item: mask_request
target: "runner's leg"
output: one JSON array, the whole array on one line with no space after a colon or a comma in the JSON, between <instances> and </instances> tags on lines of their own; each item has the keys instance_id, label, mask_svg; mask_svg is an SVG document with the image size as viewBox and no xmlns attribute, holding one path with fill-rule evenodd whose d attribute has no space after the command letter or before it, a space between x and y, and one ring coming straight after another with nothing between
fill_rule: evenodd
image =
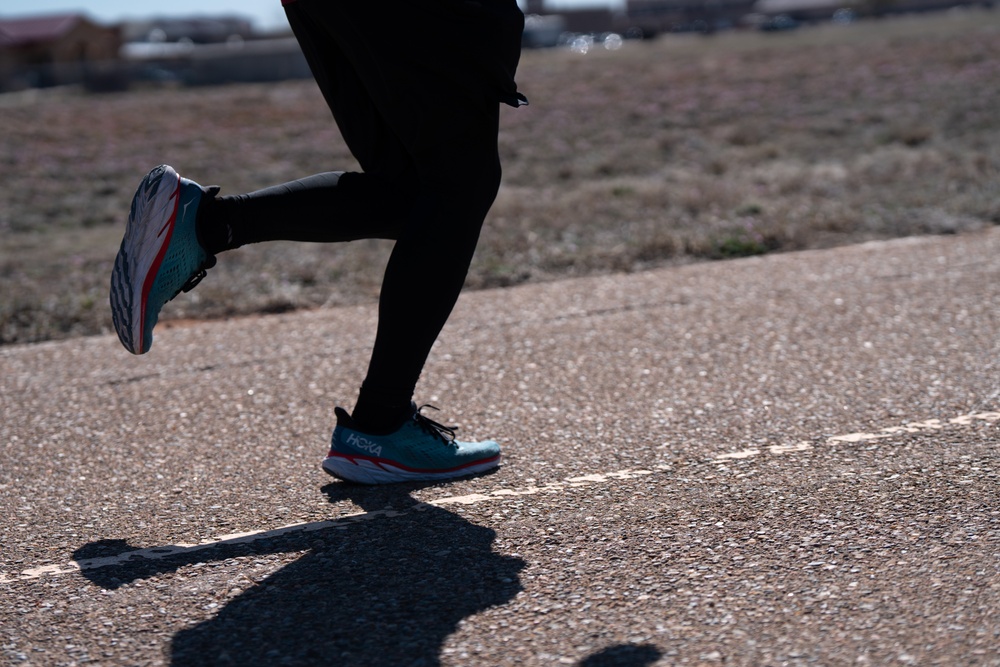
<instances>
[{"instance_id":1,"label":"runner's leg","mask_svg":"<svg viewBox=\"0 0 1000 667\"><path fill-rule=\"evenodd\" d=\"M442 40L410 59L399 59L394 50L376 48L381 40L404 39L420 33L419 21L436 30L440 16L415 13L410 21L397 21L401 35L386 34L384 25L364 13L376 11L367 4L300 0L286 6L289 20L346 142L364 170L364 174L323 174L218 203L231 219L235 244L282 238L297 240L336 241L364 238L395 238L396 243L386 269L379 305L379 324L369 368L353 414L362 428L374 433L394 430L406 415L423 366L461 291L485 218L499 187L500 169L497 150L498 100L457 65L467 56ZM409 3L400 3L399 11L419 11Z\"/></svg>"}]
</instances>

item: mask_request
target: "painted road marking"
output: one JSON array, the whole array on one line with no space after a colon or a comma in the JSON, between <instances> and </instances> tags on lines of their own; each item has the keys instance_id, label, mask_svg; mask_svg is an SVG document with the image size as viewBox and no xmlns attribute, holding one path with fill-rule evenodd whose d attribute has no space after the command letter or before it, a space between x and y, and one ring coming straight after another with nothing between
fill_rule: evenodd
<instances>
[{"instance_id":1,"label":"painted road marking","mask_svg":"<svg viewBox=\"0 0 1000 667\"><path fill-rule=\"evenodd\" d=\"M351 513L332 520L294 524L267 531L239 533L222 536L196 544L178 544L130 551L114 556L81 560L59 565L47 565L25 570L16 575L10 576L0 573L0 584L37 579L48 576L66 575L123 563L137 559L156 560L192 553L214 547L244 543L273 538L297 531L310 532L330 528L345 528L354 523L386 517L396 517L423 511L432 506L470 505L522 496L557 493L569 489L643 477L670 469L670 465L660 465L648 470L627 470L574 477L558 482L518 489L499 489L487 493L448 497L418 503L404 510L383 510Z\"/></svg>"},{"instance_id":2,"label":"painted road marking","mask_svg":"<svg viewBox=\"0 0 1000 667\"><path fill-rule=\"evenodd\" d=\"M137 559L155 560L192 553L214 547L244 543L273 538L296 531L309 532L331 528L345 528L356 522L400 516L420 512L432 506L471 505L533 495L556 494L572 489L635 479L671 470L670 464L660 464L647 469L630 469L605 473L598 473L568 478L563 481L517 489L498 489L489 492L447 497L417 504L405 510L383 510L353 513L331 520L294 524L270 530L223 535L197 544L180 544L135 550L113 556L74 561L59 565L48 565L22 570L19 574L10 575L0 572L0 584L39 579L44 577L59 576L120 564ZM979 422L1000 423L1000 412L980 412L962 415L945 421L933 419L884 428L874 432L853 433L828 437L825 443L858 443L892 437L901 433L915 433L970 426ZM785 455L814 449L811 443L803 441L795 444L769 446L765 450L774 455ZM759 447L715 455L712 462L748 459L761 455L763 451Z\"/></svg>"},{"instance_id":3,"label":"painted road marking","mask_svg":"<svg viewBox=\"0 0 1000 667\"><path fill-rule=\"evenodd\" d=\"M937 419L930 419L918 422L911 422L904 425L887 427L874 432L860 432L828 437L825 444L846 443L853 444L892 437L902 433L915 433L941 430L950 426L959 427L969 426L979 421L991 423L1000 421L1000 412L989 411L962 415L944 421ZM760 448L749 448L742 450L718 454L712 460L719 462L752 458L762 454ZM813 449L813 443L803 441L795 444L770 446L766 449L773 454L784 454L805 451Z\"/></svg>"}]
</instances>

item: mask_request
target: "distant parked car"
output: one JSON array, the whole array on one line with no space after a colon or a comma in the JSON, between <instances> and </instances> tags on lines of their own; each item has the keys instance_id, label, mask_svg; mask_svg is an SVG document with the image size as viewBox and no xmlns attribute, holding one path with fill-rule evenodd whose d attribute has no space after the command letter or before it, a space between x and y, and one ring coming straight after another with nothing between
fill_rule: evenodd
<instances>
[{"instance_id":1,"label":"distant parked car","mask_svg":"<svg viewBox=\"0 0 1000 667\"><path fill-rule=\"evenodd\" d=\"M759 29L766 32L776 32L793 30L799 27L800 23L788 15L782 14L770 18L764 21L759 25Z\"/></svg>"},{"instance_id":2,"label":"distant parked car","mask_svg":"<svg viewBox=\"0 0 1000 667\"><path fill-rule=\"evenodd\" d=\"M855 22L857 17L855 11L849 8L840 8L835 11L832 16L832 22L839 24L849 24Z\"/></svg>"}]
</instances>

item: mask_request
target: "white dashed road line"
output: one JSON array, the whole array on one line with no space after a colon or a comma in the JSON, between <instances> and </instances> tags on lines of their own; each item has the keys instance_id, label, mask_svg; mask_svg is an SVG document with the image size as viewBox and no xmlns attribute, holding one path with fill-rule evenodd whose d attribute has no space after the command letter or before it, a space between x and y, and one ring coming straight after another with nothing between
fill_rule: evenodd
<instances>
[{"instance_id":1,"label":"white dashed road line","mask_svg":"<svg viewBox=\"0 0 1000 667\"><path fill-rule=\"evenodd\" d=\"M1000 421L1000 412L980 412L960 416L944 421L937 419L931 419L919 422L910 422L905 425L887 427L874 432L860 432L827 437L826 444L843 443L856 443L887 438L903 433L915 433L940 430L950 427L966 427L980 420L990 423ZM719 462L752 458L761 454L763 450L756 448L750 448L742 450L715 455L713 460ZM770 446L765 449L772 454L785 454L810 450L814 448L813 443L803 441L795 444Z\"/></svg>"},{"instance_id":2,"label":"white dashed road line","mask_svg":"<svg viewBox=\"0 0 1000 667\"><path fill-rule=\"evenodd\" d=\"M138 559L155 560L192 553L214 547L247 543L273 538L297 531L308 532L331 528L346 527L357 522L417 513L431 506L472 505L526 496L562 493L569 489L600 485L643 477L673 469L669 464L660 464L647 469L624 470L573 477L559 482L516 489L498 489L490 492L448 497L417 504L403 511L383 510L352 513L333 520L294 524L270 530L225 535L196 544L181 544L135 550L113 556L74 561L59 565L48 565L27 569L13 575L0 573L0 584L40 579L46 577L65 575L119 564ZM946 420L934 419L888 427L872 432L860 432L828 437L825 443L857 443L887 438L903 433L915 433L967 427L979 422L1000 423L1000 412L980 412L960 416ZM752 448L715 455L712 462L721 462L757 457L765 451L777 455L786 455L815 449L811 443L803 441L795 444L770 446L763 449Z\"/></svg>"}]
</instances>

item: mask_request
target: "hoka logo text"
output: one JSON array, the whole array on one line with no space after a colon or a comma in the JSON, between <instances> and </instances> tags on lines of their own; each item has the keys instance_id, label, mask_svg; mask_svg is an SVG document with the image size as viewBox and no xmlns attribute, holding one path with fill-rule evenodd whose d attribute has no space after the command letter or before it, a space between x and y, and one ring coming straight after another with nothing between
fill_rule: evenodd
<instances>
[{"instance_id":1,"label":"hoka logo text","mask_svg":"<svg viewBox=\"0 0 1000 667\"><path fill-rule=\"evenodd\" d=\"M382 447L373 441L353 433L350 433L346 439L346 443L352 446L367 452L375 456L380 456Z\"/></svg>"}]
</instances>

